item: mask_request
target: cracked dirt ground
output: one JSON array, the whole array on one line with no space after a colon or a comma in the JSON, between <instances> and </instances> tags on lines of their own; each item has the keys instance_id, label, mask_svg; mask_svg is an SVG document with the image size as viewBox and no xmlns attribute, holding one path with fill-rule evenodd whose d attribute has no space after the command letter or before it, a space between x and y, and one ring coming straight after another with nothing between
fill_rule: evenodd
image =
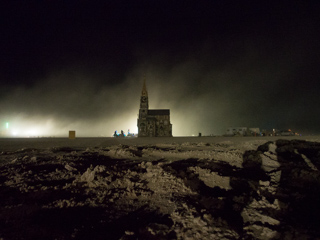
<instances>
[{"instance_id":1,"label":"cracked dirt ground","mask_svg":"<svg viewBox=\"0 0 320 240\"><path fill-rule=\"evenodd\" d=\"M276 140L245 148L238 148L230 143L204 143L160 144L140 146L117 145L108 147L82 148L59 147L44 149L27 148L16 151L3 151L0 156L0 230L0 239L7 239L320 239L320 173L320 143L297 140Z\"/></svg>"}]
</instances>

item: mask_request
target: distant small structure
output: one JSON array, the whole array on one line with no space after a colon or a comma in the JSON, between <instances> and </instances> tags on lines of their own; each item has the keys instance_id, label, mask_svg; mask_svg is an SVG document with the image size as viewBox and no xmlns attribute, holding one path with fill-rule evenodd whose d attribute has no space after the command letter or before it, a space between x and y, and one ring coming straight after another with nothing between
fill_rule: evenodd
<instances>
[{"instance_id":1,"label":"distant small structure","mask_svg":"<svg viewBox=\"0 0 320 240\"><path fill-rule=\"evenodd\" d=\"M256 128L240 127L232 127L227 129L226 134L228 136L259 136L261 135L260 130L260 128Z\"/></svg>"},{"instance_id":2,"label":"distant small structure","mask_svg":"<svg viewBox=\"0 0 320 240\"><path fill-rule=\"evenodd\" d=\"M230 127L232 128L228 128L226 132L226 135L229 136L246 136L246 134L248 130L248 128L246 127Z\"/></svg>"},{"instance_id":3,"label":"distant small structure","mask_svg":"<svg viewBox=\"0 0 320 240\"><path fill-rule=\"evenodd\" d=\"M260 128L249 128L249 129L248 135L251 136L249 135L254 136L260 136L261 135Z\"/></svg>"},{"instance_id":4,"label":"distant small structure","mask_svg":"<svg viewBox=\"0 0 320 240\"><path fill-rule=\"evenodd\" d=\"M300 136L302 135L298 133L291 130L292 129L284 130L280 130L276 129L268 130L264 129L260 130L260 128L256 128L238 127L231 127L227 129L225 136Z\"/></svg>"},{"instance_id":5,"label":"distant small structure","mask_svg":"<svg viewBox=\"0 0 320 240\"><path fill-rule=\"evenodd\" d=\"M276 132L276 136L292 136L299 135L299 134L294 132L290 129L286 130L283 130Z\"/></svg>"},{"instance_id":6,"label":"distant small structure","mask_svg":"<svg viewBox=\"0 0 320 240\"><path fill-rule=\"evenodd\" d=\"M76 137L76 131L72 130L70 130L69 133L69 139L75 139Z\"/></svg>"}]
</instances>

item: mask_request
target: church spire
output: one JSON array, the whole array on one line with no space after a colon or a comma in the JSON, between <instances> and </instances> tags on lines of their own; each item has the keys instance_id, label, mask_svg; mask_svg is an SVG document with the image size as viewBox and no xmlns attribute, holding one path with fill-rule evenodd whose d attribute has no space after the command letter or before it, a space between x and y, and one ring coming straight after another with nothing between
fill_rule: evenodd
<instances>
[{"instance_id":1,"label":"church spire","mask_svg":"<svg viewBox=\"0 0 320 240\"><path fill-rule=\"evenodd\" d=\"M144 75L144 81L142 91L142 96L148 96L148 94L146 86L146 75Z\"/></svg>"},{"instance_id":2,"label":"church spire","mask_svg":"<svg viewBox=\"0 0 320 240\"><path fill-rule=\"evenodd\" d=\"M146 78L144 74L144 81L141 95L140 104L140 109L144 109L144 110L148 109L148 94L146 86Z\"/></svg>"}]
</instances>

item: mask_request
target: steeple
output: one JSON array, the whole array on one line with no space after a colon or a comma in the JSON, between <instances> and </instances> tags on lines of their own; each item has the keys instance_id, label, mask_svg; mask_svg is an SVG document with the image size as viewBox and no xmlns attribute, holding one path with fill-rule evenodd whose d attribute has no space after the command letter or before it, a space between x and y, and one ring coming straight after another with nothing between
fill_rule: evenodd
<instances>
[{"instance_id":1,"label":"steeple","mask_svg":"<svg viewBox=\"0 0 320 240\"><path fill-rule=\"evenodd\" d=\"M146 75L144 75L144 81L142 90L142 94L140 95L145 96L146 96L147 98L148 94L146 86Z\"/></svg>"},{"instance_id":2,"label":"steeple","mask_svg":"<svg viewBox=\"0 0 320 240\"><path fill-rule=\"evenodd\" d=\"M140 103L140 109L144 109L144 111L141 111L145 114L147 114L147 110L149 106L148 105L148 94L146 86L146 77L144 74L144 81L142 90L141 94Z\"/></svg>"}]
</instances>

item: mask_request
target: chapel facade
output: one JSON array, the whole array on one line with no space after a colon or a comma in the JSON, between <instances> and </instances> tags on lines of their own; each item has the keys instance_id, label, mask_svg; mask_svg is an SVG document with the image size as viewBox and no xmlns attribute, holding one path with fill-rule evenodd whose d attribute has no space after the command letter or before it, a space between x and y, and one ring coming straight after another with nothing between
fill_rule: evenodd
<instances>
[{"instance_id":1,"label":"chapel facade","mask_svg":"<svg viewBox=\"0 0 320 240\"><path fill-rule=\"evenodd\" d=\"M137 121L138 131L138 137L172 137L172 125L170 122L170 109L149 109L148 100L148 94L145 79L144 81L140 99L140 106L139 113Z\"/></svg>"}]
</instances>

